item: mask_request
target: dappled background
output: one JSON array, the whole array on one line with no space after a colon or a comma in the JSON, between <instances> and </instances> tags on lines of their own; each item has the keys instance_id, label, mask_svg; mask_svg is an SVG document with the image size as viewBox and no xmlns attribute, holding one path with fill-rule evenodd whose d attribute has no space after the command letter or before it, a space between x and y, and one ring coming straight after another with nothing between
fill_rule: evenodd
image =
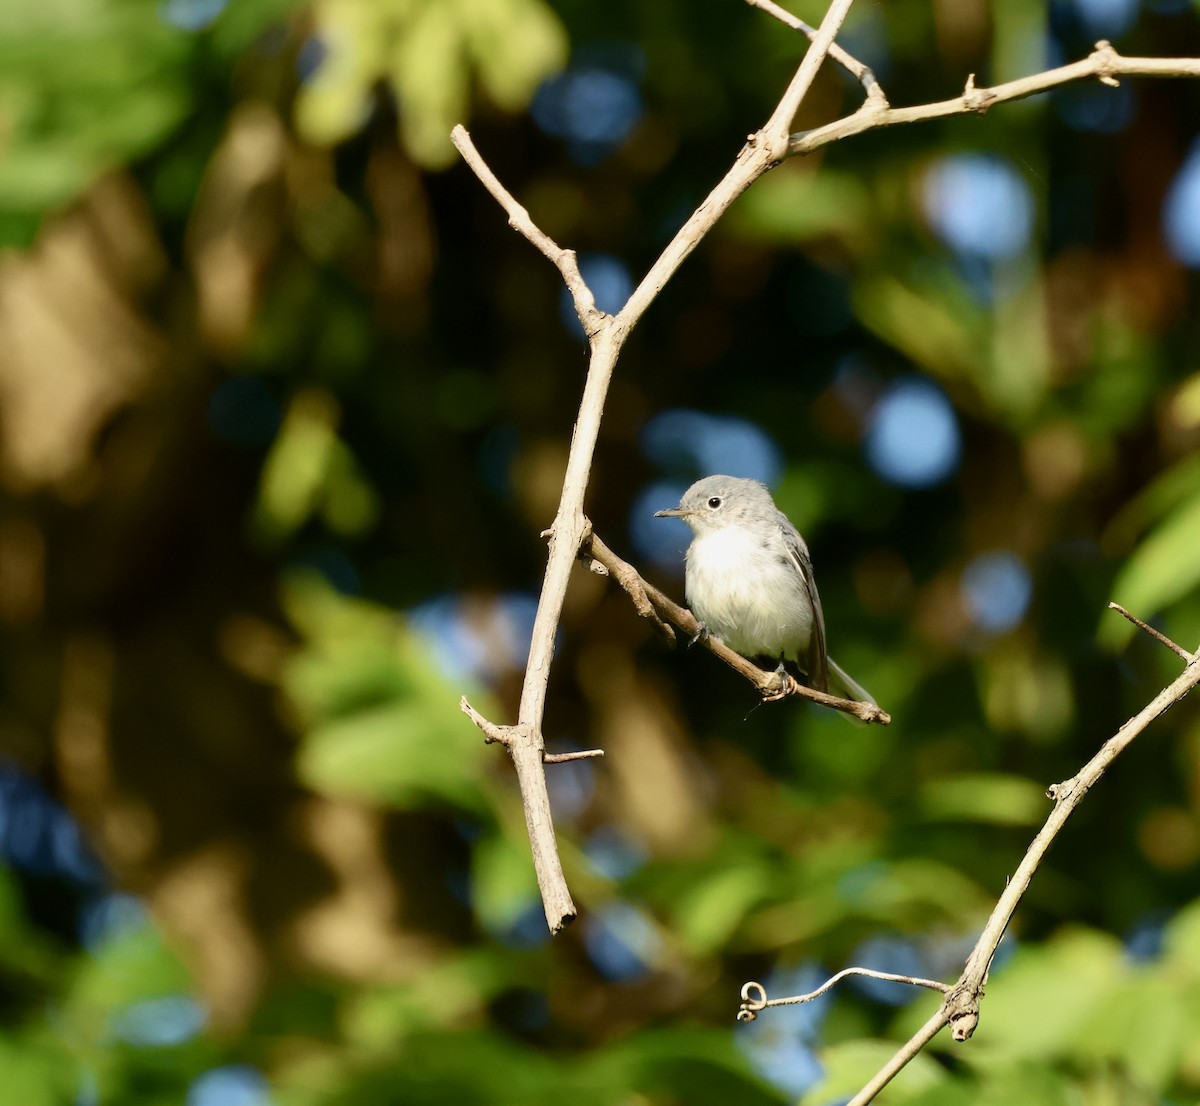
<instances>
[{"instance_id":1,"label":"dappled background","mask_svg":"<svg viewBox=\"0 0 1200 1106\"><path fill-rule=\"evenodd\" d=\"M970 117L864 135L778 168L743 197L655 303L617 366L587 505L604 540L678 597L686 528L651 516L698 476L720 471L767 480L812 547L834 655L893 715L891 728L859 728L795 701L756 708L753 690L704 652L667 649L614 586L580 569L566 600L545 725L553 749L604 747L607 757L548 769L564 864L582 918L560 938L547 937L511 769L456 709L462 692L496 721L511 720L586 357L580 329L554 269L514 232L448 143L458 121L543 229L576 250L600 305L612 311L775 104L803 50L798 35L736 0L649 4L584 0L90 0L2 1L0 9L0 1054L4 1099L24 1106L456 1103L826 1103L849 1094L933 1007L935 996L869 981L735 1028L741 982L802 991L850 962L952 979L1062 779L1179 671L1179 660L1104 609L1114 597L1191 648L1200 642L1200 139L1200 85L1180 80L1071 87ZM1160 1103L1200 1094L1200 714L1187 702L1147 732L1081 807L1038 876L996 961L975 1040L937 1043L895 1086L891 1102ZM934 100L1084 56L1100 37L1127 54L1200 55L1200 19L1187 0L964 0L862 3L842 35L899 105ZM828 66L802 110L801 128L853 111L862 89Z\"/></svg>"}]
</instances>

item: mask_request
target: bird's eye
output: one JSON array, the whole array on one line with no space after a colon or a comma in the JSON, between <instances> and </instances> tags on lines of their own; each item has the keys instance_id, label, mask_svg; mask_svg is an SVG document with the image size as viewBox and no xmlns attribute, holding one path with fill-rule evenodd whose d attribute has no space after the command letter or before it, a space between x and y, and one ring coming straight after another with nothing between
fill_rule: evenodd
<instances>
[{"instance_id":1,"label":"bird's eye","mask_svg":"<svg viewBox=\"0 0 1200 1106\"><path fill-rule=\"evenodd\" d=\"M722 499L718 496L714 496L708 499L707 504L710 509L718 509L722 504Z\"/></svg>"}]
</instances>

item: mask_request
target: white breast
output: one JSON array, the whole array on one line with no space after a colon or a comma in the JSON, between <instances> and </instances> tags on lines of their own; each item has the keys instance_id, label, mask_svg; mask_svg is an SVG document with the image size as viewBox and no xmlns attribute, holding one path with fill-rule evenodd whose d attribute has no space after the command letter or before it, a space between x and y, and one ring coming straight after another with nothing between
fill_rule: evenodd
<instances>
[{"instance_id":1,"label":"white breast","mask_svg":"<svg viewBox=\"0 0 1200 1106\"><path fill-rule=\"evenodd\" d=\"M697 537L688 549L686 587L688 601L697 617L732 648L743 655L795 658L806 650L812 627L812 612L805 583L794 561L788 555L781 535L772 535L766 542L737 526L723 528Z\"/></svg>"}]
</instances>

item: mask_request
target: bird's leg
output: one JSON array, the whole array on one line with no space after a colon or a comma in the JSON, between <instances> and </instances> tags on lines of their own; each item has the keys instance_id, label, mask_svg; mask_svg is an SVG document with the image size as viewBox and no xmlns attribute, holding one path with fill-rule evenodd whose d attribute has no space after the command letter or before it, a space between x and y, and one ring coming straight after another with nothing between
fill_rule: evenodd
<instances>
[{"instance_id":1,"label":"bird's leg","mask_svg":"<svg viewBox=\"0 0 1200 1106\"><path fill-rule=\"evenodd\" d=\"M689 648L707 639L710 635L710 631L707 625L703 622L699 622L697 633L691 639L688 644Z\"/></svg>"}]
</instances>

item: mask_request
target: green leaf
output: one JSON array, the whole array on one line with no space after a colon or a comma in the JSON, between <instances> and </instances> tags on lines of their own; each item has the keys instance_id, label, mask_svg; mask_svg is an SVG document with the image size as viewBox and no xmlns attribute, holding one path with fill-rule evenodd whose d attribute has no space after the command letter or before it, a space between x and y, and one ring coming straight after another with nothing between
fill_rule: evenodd
<instances>
[{"instance_id":1,"label":"green leaf","mask_svg":"<svg viewBox=\"0 0 1200 1106\"><path fill-rule=\"evenodd\" d=\"M1170 964L1173 974L1185 974L1194 980L1200 973L1200 900L1196 900L1180 910L1166 927L1164 937L1164 953L1166 962Z\"/></svg>"},{"instance_id":2,"label":"green leaf","mask_svg":"<svg viewBox=\"0 0 1200 1106\"><path fill-rule=\"evenodd\" d=\"M157 928L147 922L122 934L79 962L79 970L65 998L64 1017L74 1033L84 1040L98 1042L104 1040L113 1013L134 1002L169 995L192 992L192 981L178 956L166 944Z\"/></svg>"},{"instance_id":3,"label":"green leaf","mask_svg":"<svg viewBox=\"0 0 1200 1106\"><path fill-rule=\"evenodd\" d=\"M542 80L565 64L569 52L565 30L554 11L540 0L459 0L461 7L460 20L465 29L467 45L487 91L499 106L515 112L527 103Z\"/></svg>"},{"instance_id":4,"label":"green leaf","mask_svg":"<svg viewBox=\"0 0 1200 1106\"><path fill-rule=\"evenodd\" d=\"M489 834L476 841L472 849L472 903L477 916L488 929L501 931L510 927L531 904L538 901L538 889L528 843L524 836L505 832Z\"/></svg>"},{"instance_id":5,"label":"green leaf","mask_svg":"<svg viewBox=\"0 0 1200 1106\"><path fill-rule=\"evenodd\" d=\"M755 857L747 857L735 866L726 867L702 875L675 897L675 929L693 951L701 953L715 951L725 943L755 903L769 894L772 886L772 871L768 865L757 863Z\"/></svg>"},{"instance_id":6,"label":"green leaf","mask_svg":"<svg viewBox=\"0 0 1200 1106\"><path fill-rule=\"evenodd\" d=\"M318 505L326 485L338 443L336 428L340 413L336 400L323 390L309 389L299 393L294 397L263 468L258 499L252 519L252 531L259 540L268 545L279 545L306 522Z\"/></svg>"},{"instance_id":7,"label":"green leaf","mask_svg":"<svg viewBox=\"0 0 1200 1106\"><path fill-rule=\"evenodd\" d=\"M455 155L448 133L468 115L471 80L476 71L483 87L501 107L514 111L526 104L540 82L566 62L567 38L557 15L540 0L399 0L386 5L367 0L317 0L314 17L328 52L320 68L299 92L296 109L297 128L314 143L336 143L358 130L366 119L372 86L385 79L395 91L400 108L402 138L409 152L423 166L435 168L449 164Z\"/></svg>"},{"instance_id":8,"label":"green leaf","mask_svg":"<svg viewBox=\"0 0 1200 1106\"><path fill-rule=\"evenodd\" d=\"M480 754L483 744L478 734L451 702L442 711L415 699L360 712L308 732L297 758L298 776L313 788L344 796L408 806L433 798L464 808L477 809L483 805L480 792Z\"/></svg>"},{"instance_id":9,"label":"green leaf","mask_svg":"<svg viewBox=\"0 0 1200 1106\"><path fill-rule=\"evenodd\" d=\"M60 207L88 187L99 174L155 147L186 115L192 104L187 79L192 42L138 3L127 0L94 0L84 5L50 0L40 4L0 4L0 119L4 119L3 155L0 159L0 207L40 212Z\"/></svg>"},{"instance_id":10,"label":"green leaf","mask_svg":"<svg viewBox=\"0 0 1200 1106\"><path fill-rule=\"evenodd\" d=\"M920 811L926 817L934 820L963 821L1009 826L1039 825L1050 810L1043 787L1026 778L999 773L973 773L931 780L922 787L918 800Z\"/></svg>"},{"instance_id":11,"label":"green leaf","mask_svg":"<svg viewBox=\"0 0 1200 1106\"><path fill-rule=\"evenodd\" d=\"M1103 1064L1118 1063L1138 1084L1165 1091L1176 1073L1189 1027L1185 1018L1183 1005L1184 989L1177 980L1144 970L1113 990L1097 1003L1081 1030L1077 1053Z\"/></svg>"},{"instance_id":12,"label":"green leaf","mask_svg":"<svg viewBox=\"0 0 1200 1106\"><path fill-rule=\"evenodd\" d=\"M732 229L744 236L776 242L803 242L818 236L853 233L865 227L870 197L862 183L849 175L825 171L818 173L800 164L783 167L761 179L740 199L730 215Z\"/></svg>"},{"instance_id":13,"label":"green leaf","mask_svg":"<svg viewBox=\"0 0 1200 1106\"><path fill-rule=\"evenodd\" d=\"M697 1025L684 1025L671 1028L646 1030L620 1041L598 1057L592 1071L606 1072L615 1085L639 1092L653 1102L679 1102L694 1106L777 1106L782 1096L752 1073L749 1060L736 1043L734 1031Z\"/></svg>"},{"instance_id":14,"label":"green leaf","mask_svg":"<svg viewBox=\"0 0 1200 1106\"><path fill-rule=\"evenodd\" d=\"M483 765L488 752L476 728L460 713L456 690L450 687L415 635L391 611L340 595L314 574L293 576L284 594L290 616L308 640L287 668L283 682L305 730L296 762L298 775L312 787L341 795L407 805L434 799L473 810L485 807Z\"/></svg>"},{"instance_id":15,"label":"green leaf","mask_svg":"<svg viewBox=\"0 0 1200 1106\"><path fill-rule=\"evenodd\" d=\"M1079 1101L1078 1092L1064 1076L1048 1066L1020 1061L987 1072L981 1079L978 1092L971 1100L974 1106L1076 1106Z\"/></svg>"},{"instance_id":16,"label":"green leaf","mask_svg":"<svg viewBox=\"0 0 1200 1106\"><path fill-rule=\"evenodd\" d=\"M0 1035L0 1069L3 1073L4 1100L22 1106L57 1106L76 1101L82 1073L67 1057L62 1043L43 1033L16 1036Z\"/></svg>"}]
</instances>

